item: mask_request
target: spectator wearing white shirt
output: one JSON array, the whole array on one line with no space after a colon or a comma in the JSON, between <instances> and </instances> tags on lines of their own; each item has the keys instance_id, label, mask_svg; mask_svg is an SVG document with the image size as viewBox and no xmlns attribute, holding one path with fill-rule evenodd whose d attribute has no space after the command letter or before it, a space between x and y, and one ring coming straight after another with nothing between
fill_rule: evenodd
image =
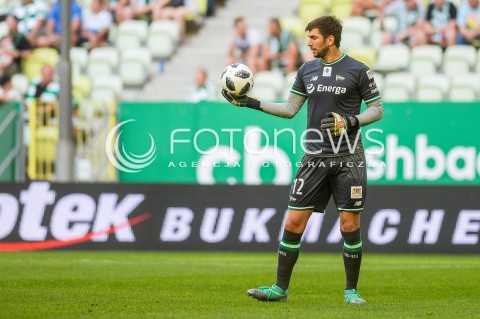
<instances>
[{"instance_id":1,"label":"spectator wearing white shirt","mask_svg":"<svg viewBox=\"0 0 480 319\"><path fill-rule=\"evenodd\" d=\"M197 70L195 77L195 86L190 89L186 99L188 102L197 103L204 101L212 101L216 100L216 92L215 87L208 82L208 75L205 69L201 68Z\"/></svg>"},{"instance_id":2,"label":"spectator wearing white shirt","mask_svg":"<svg viewBox=\"0 0 480 319\"><path fill-rule=\"evenodd\" d=\"M106 0L92 0L91 5L91 12L85 15L82 22L81 41L83 43L88 43L88 48L93 49L108 44L108 32L112 24L112 15L107 9Z\"/></svg>"},{"instance_id":3,"label":"spectator wearing white shirt","mask_svg":"<svg viewBox=\"0 0 480 319\"><path fill-rule=\"evenodd\" d=\"M459 33L457 42L460 44L470 44L475 46L480 47L480 0L465 0L459 8L456 19L458 26Z\"/></svg>"},{"instance_id":4,"label":"spectator wearing white shirt","mask_svg":"<svg viewBox=\"0 0 480 319\"><path fill-rule=\"evenodd\" d=\"M40 35L40 32L47 17L48 13L48 6L44 1L40 0L23 0L13 8L12 14L16 16L19 20L18 27L18 31L26 36L30 43L35 46Z\"/></svg>"},{"instance_id":5,"label":"spectator wearing white shirt","mask_svg":"<svg viewBox=\"0 0 480 319\"><path fill-rule=\"evenodd\" d=\"M229 46L228 51L227 64L238 63L244 63L255 73L259 68L260 64L261 44L262 40L260 34L256 29L247 27L245 20L241 17L239 17L234 20L234 31L233 38Z\"/></svg>"}]
</instances>

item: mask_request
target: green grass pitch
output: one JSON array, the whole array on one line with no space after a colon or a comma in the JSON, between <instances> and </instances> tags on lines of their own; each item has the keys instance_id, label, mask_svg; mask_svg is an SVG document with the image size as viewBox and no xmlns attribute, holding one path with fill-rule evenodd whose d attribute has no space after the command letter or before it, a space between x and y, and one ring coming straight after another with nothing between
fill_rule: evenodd
<instances>
[{"instance_id":1,"label":"green grass pitch","mask_svg":"<svg viewBox=\"0 0 480 319\"><path fill-rule=\"evenodd\" d=\"M32 253L0 253L0 318L210 318L426 318L480 318L480 256L398 255L365 254L359 286L359 291L367 301L366 305L343 305L344 272L341 254L301 254L293 275L289 300L285 303L265 303L248 298L245 291L249 288L273 283L276 270L276 253L197 253L137 252L77 252L52 251Z\"/></svg>"}]
</instances>

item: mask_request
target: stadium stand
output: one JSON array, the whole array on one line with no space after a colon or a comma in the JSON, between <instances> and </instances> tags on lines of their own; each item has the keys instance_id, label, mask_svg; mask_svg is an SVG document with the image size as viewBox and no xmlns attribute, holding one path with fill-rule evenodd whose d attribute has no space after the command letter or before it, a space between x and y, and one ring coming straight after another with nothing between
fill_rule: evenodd
<instances>
[{"instance_id":1,"label":"stadium stand","mask_svg":"<svg viewBox=\"0 0 480 319\"><path fill-rule=\"evenodd\" d=\"M130 21L125 21L119 25L116 36L115 41L115 45L118 50L121 51L128 48L133 48L142 47L146 40L148 32L148 25L147 21L141 20L128 20Z\"/></svg>"},{"instance_id":2,"label":"stadium stand","mask_svg":"<svg viewBox=\"0 0 480 319\"><path fill-rule=\"evenodd\" d=\"M409 47L404 44L395 44L391 45L387 45L380 48L377 60L372 69L378 72L394 72L396 71L407 70L410 59L410 51Z\"/></svg>"},{"instance_id":3,"label":"stadium stand","mask_svg":"<svg viewBox=\"0 0 480 319\"><path fill-rule=\"evenodd\" d=\"M399 100L407 101L411 99L415 91L416 81L415 77L412 73L406 72L395 72L385 75L384 89L386 96L385 98L389 99L393 98L397 103Z\"/></svg>"},{"instance_id":4,"label":"stadium stand","mask_svg":"<svg viewBox=\"0 0 480 319\"><path fill-rule=\"evenodd\" d=\"M149 67L151 63L152 59L152 55L148 49L141 47L133 48L125 49L122 53L119 66L118 67L118 72L124 85L129 86L142 86L147 80L149 76Z\"/></svg>"},{"instance_id":5,"label":"stadium stand","mask_svg":"<svg viewBox=\"0 0 480 319\"><path fill-rule=\"evenodd\" d=\"M477 54L476 50L473 46L463 45L455 45L449 47L445 50L443 64L442 72L447 75L452 76L462 74L470 73L474 66Z\"/></svg>"},{"instance_id":6,"label":"stadium stand","mask_svg":"<svg viewBox=\"0 0 480 319\"><path fill-rule=\"evenodd\" d=\"M441 47L437 45L425 45L423 46L419 46L412 48L411 53L411 58L409 68L410 72L416 75L435 74L438 70L442 62L443 57L443 53Z\"/></svg>"},{"instance_id":7,"label":"stadium stand","mask_svg":"<svg viewBox=\"0 0 480 319\"><path fill-rule=\"evenodd\" d=\"M94 49L90 52L89 56L89 60L87 66L86 74L92 78L98 77L97 76L114 74L118 66L120 59L118 50L114 47L102 47Z\"/></svg>"},{"instance_id":8,"label":"stadium stand","mask_svg":"<svg viewBox=\"0 0 480 319\"><path fill-rule=\"evenodd\" d=\"M438 102L446 100L449 87L449 80L447 76L443 74L437 74L431 75L420 76L417 81L417 85L415 94L414 99L420 102Z\"/></svg>"}]
</instances>

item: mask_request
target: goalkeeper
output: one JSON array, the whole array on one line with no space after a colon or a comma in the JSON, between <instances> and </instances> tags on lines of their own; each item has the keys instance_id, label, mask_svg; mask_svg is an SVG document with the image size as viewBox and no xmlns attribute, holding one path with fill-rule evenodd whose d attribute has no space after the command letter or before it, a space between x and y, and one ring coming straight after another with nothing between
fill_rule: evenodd
<instances>
[{"instance_id":1,"label":"goalkeeper","mask_svg":"<svg viewBox=\"0 0 480 319\"><path fill-rule=\"evenodd\" d=\"M271 286L264 286L248 290L247 294L254 298L265 301L286 301L292 272L299 255L302 235L312 212L323 212L332 194L340 216L340 231L344 240L343 257L346 276L346 285L344 291L344 301L349 304L362 304L366 301L356 292L362 256L362 244L360 228L360 216L365 202L367 190L367 179L364 153L359 128L381 119L383 115L383 108L379 93L371 70L364 64L346 55L339 50L343 23L335 17L323 16L312 20L306 27L308 34L308 45L316 59L305 63L298 70L296 78L286 103L269 103L260 101L248 96L236 97L225 91L221 91L225 98L233 105L250 108L284 118L293 118L307 99L308 108L306 150L290 192L287 218L285 223L283 236L278 248L278 263L276 283ZM360 114L362 100L366 102L368 108Z\"/></svg>"}]
</instances>

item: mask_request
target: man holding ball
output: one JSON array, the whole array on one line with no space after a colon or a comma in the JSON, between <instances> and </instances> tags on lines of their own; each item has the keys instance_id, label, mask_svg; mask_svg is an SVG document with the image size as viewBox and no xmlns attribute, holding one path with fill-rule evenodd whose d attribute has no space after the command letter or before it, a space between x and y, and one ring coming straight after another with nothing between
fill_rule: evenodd
<instances>
[{"instance_id":1,"label":"man holding ball","mask_svg":"<svg viewBox=\"0 0 480 319\"><path fill-rule=\"evenodd\" d=\"M342 22L333 16L322 16L311 21L305 29L308 33L308 44L315 58L300 67L287 101L283 103L273 103L263 102L246 95L234 96L224 89L221 93L232 105L251 108L280 117L293 118L307 100L308 107L306 152L291 188L287 215L283 236L278 248L278 263L276 284L269 286L264 286L247 290L247 294L256 299L264 301L286 301L292 272L299 255L302 235L312 212L323 212L332 195L340 216L340 230L344 240L343 257L346 276L346 285L344 291L344 299L347 304L364 304L365 300L356 292L362 256L362 243L360 229L360 217L366 197L367 178L365 164L365 156L360 134L360 127L370 124L381 119L383 115L383 106L372 72L366 65L340 52ZM369 106L364 112L360 113L362 100Z\"/></svg>"}]
</instances>

